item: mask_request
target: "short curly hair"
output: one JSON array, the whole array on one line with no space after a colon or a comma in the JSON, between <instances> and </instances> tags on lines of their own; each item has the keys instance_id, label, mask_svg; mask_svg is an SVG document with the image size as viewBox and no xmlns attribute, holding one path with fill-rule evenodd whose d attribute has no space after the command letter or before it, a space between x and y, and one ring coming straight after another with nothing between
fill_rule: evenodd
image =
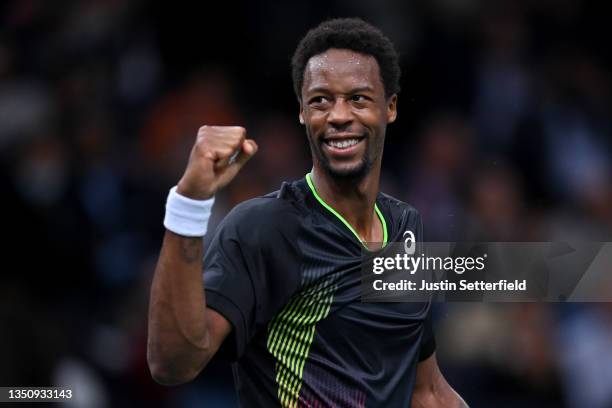
<instances>
[{"instance_id":1,"label":"short curly hair","mask_svg":"<svg viewBox=\"0 0 612 408\"><path fill-rule=\"evenodd\" d=\"M400 88L399 82L401 73L397 54L392 43L380 30L368 23L358 18L339 18L325 21L308 32L298 45L291 61L294 90L299 101L301 98L301 93L305 68L310 58L326 51L331 48L348 49L363 54L373 56L377 61L386 96L388 97L399 92Z\"/></svg>"}]
</instances>

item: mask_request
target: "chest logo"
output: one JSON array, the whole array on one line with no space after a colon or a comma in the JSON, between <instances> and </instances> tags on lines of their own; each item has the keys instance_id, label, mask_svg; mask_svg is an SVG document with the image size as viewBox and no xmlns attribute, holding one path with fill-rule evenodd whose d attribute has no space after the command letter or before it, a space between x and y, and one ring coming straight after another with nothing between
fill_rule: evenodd
<instances>
[{"instance_id":1,"label":"chest logo","mask_svg":"<svg viewBox=\"0 0 612 408\"><path fill-rule=\"evenodd\" d=\"M406 254L409 255L413 255L415 252L416 241L415 236L413 232L409 230L407 230L403 233L404 241L404 249Z\"/></svg>"}]
</instances>

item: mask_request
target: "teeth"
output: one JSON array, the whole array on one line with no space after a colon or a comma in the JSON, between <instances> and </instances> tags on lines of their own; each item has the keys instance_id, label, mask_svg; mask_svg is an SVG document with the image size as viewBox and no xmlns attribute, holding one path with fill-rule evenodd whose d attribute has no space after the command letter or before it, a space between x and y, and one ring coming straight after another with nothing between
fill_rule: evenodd
<instances>
[{"instance_id":1,"label":"teeth","mask_svg":"<svg viewBox=\"0 0 612 408\"><path fill-rule=\"evenodd\" d=\"M327 142L329 145L333 147L342 149L350 147L357 144L360 141L357 139L348 139L344 140L331 140Z\"/></svg>"}]
</instances>

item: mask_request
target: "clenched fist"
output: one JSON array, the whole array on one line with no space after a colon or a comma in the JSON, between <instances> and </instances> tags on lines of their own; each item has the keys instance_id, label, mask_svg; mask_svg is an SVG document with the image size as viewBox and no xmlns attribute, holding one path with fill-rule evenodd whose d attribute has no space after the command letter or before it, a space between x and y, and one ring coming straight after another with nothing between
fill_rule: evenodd
<instances>
[{"instance_id":1,"label":"clenched fist","mask_svg":"<svg viewBox=\"0 0 612 408\"><path fill-rule=\"evenodd\" d=\"M229 183L243 166L256 152L258 147L254 140L246 138L246 131L243 127L233 126L204 126L199 129L196 141L192 149L186 170L177 186L178 193L189 198L201 200L210 198L220 189Z\"/></svg>"}]
</instances>

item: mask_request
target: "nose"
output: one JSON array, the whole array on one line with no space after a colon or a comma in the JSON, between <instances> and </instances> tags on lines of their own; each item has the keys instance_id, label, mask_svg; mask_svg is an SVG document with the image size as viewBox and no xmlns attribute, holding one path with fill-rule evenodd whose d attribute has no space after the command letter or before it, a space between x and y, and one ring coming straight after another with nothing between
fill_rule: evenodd
<instances>
[{"instance_id":1,"label":"nose","mask_svg":"<svg viewBox=\"0 0 612 408\"><path fill-rule=\"evenodd\" d=\"M353 118L350 104L342 98L337 98L334 103L330 109L327 119L328 123L335 126L341 126L351 122Z\"/></svg>"}]
</instances>

